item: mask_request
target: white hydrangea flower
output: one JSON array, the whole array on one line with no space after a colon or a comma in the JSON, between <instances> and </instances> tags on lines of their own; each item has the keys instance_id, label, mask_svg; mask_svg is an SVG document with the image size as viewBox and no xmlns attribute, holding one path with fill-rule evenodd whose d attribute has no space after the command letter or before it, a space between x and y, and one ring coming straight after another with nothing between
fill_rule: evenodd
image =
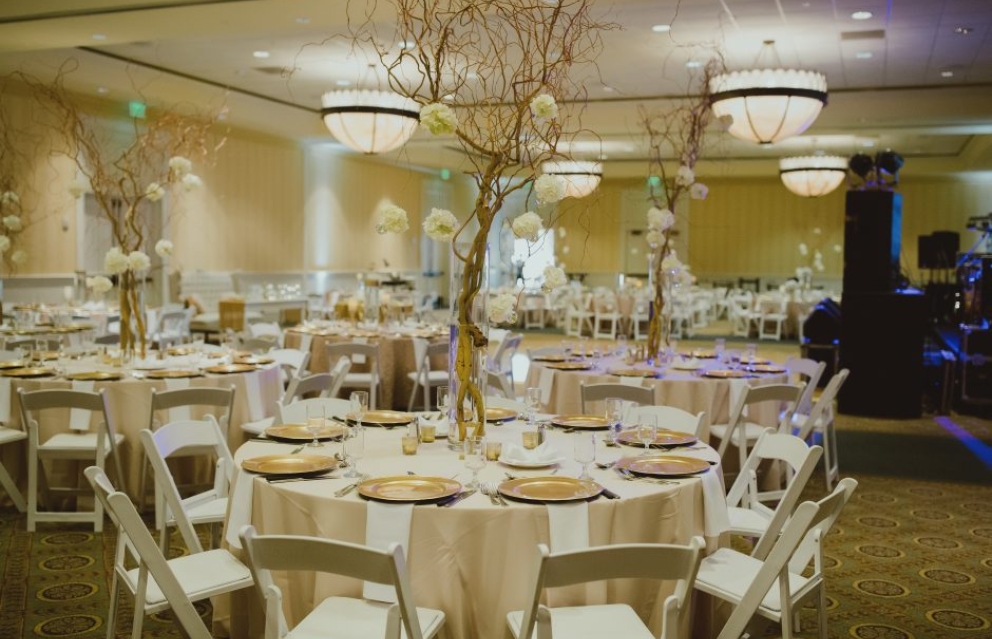
<instances>
[{"instance_id":1,"label":"white hydrangea flower","mask_svg":"<svg viewBox=\"0 0 992 639\"><path fill-rule=\"evenodd\" d=\"M377 233L381 234L390 233L402 233L407 231L409 227L407 212L403 209L395 205L386 205L379 213L376 228Z\"/></svg>"},{"instance_id":2,"label":"white hydrangea flower","mask_svg":"<svg viewBox=\"0 0 992 639\"><path fill-rule=\"evenodd\" d=\"M191 172L192 168L192 164L190 160L181 156L175 156L169 159L169 168L172 175L177 178L182 178Z\"/></svg>"},{"instance_id":3,"label":"white hydrangea flower","mask_svg":"<svg viewBox=\"0 0 992 639\"><path fill-rule=\"evenodd\" d=\"M659 209L656 207L651 207L647 214L648 227L653 230L660 231L665 231L672 227L675 223L676 219L674 213L669 209Z\"/></svg>"},{"instance_id":4,"label":"white hydrangea flower","mask_svg":"<svg viewBox=\"0 0 992 639\"><path fill-rule=\"evenodd\" d=\"M667 271L674 270L680 270L683 268L683 264L679 259L674 251L671 251L662 261L661 268Z\"/></svg>"},{"instance_id":5,"label":"white hydrangea flower","mask_svg":"<svg viewBox=\"0 0 992 639\"><path fill-rule=\"evenodd\" d=\"M0 194L0 204L4 205L11 204L15 204L19 203L19 196L13 191L7 191Z\"/></svg>"},{"instance_id":6,"label":"white hydrangea flower","mask_svg":"<svg viewBox=\"0 0 992 639\"><path fill-rule=\"evenodd\" d=\"M704 200L708 194L708 187L704 184L700 182L695 182L690 186L689 193L691 199Z\"/></svg>"},{"instance_id":7,"label":"white hydrangea flower","mask_svg":"<svg viewBox=\"0 0 992 639\"><path fill-rule=\"evenodd\" d=\"M128 256L122 252L119 247L113 247L105 254L104 270L112 274L120 274L126 272L130 267Z\"/></svg>"},{"instance_id":8,"label":"white hydrangea flower","mask_svg":"<svg viewBox=\"0 0 992 639\"><path fill-rule=\"evenodd\" d=\"M151 261L148 255L141 251L132 251L127 257L127 259L130 269L135 272L143 271L149 269L151 266Z\"/></svg>"},{"instance_id":9,"label":"white hydrangea flower","mask_svg":"<svg viewBox=\"0 0 992 639\"><path fill-rule=\"evenodd\" d=\"M683 165L678 168L675 180L676 184L687 186L693 184L695 180L694 172L693 169L685 165Z\"/></svg>"},{"instance_id":10,"label":"white hydrangea flower","mask_svg":"<svg viewBox=\"0 0 992 639\"><path fill-rule=\"evenodd\" d=\"M165 194L164 188L157 182L152 182L147 187L145 193L147 199L153 202L157 202L163 198Z\"/></svg>"},{"instance_id":11,"label":"white hydrangea flower","mask_svg":"<svg viewBox=\"0 0 992 639\"><path fill-rule=\"evenodd\" d=\"M6 252L10 249L11 245L11 241L9 237L5 235L0 235L0 255Z\"/></svg>"},{"instance_id":12,"label":"white hydrangea flower","mask_svg":"<svg viewBox=\"0 0 992 639\"><path fill-rule=\"evenodd\" d=\"M27 252L22 249L16 249L11 255L10 259L14 264L21 265L27 261Z\"/></svg>"},{"instance_id":13,"label":"white hydrangea flower","mask_svg":"<svg viewBox=\"0 0 992 639\"><path fill-rule=\"evenodd\" d=\"M421 109L419 118L421 127L429 130L432 135L452 134L456 131L458 124L457 117L453 109L447 105L442 103L433 103L425 106Z\"/></svg>"},{"instance_id":14,"label":"white hydrangea flower","mask_svg":"<svg viewBox=\"0 0 992 639\"><path fill-rule=\"evenodd\" d=\"M445 209L432 208L431 212L424 221L423 228L428 237L437 241L444 242L452 240L455 236L459 227L458 219L449 211Z\"/></svg>"},{"instance_id":15,"label":"white hydrangea flower","mask_svg":"<svg viewBox=\"0 0 992 639\"><path fill-rule=\"evenodd\" d=\"M515 323L517 319L515 307L516 305L516 296L512 293L500 293L489 300L488 316L491 323L498 324L511 323Z\"/></svg>"},{"instance_id":16,"label":"white hydrangea flower","mask_svg":"<svg viewBox=\"0 0 992 639\"><path fill-rule=\"evenodd\" d=\"M543 288L546 291L550 291L556 288L563 286L568 282L564 271L562 268L550 265L543 270L544 279Z\"/></svg>"},{"instance_id":17,"label":"white hydrangea flower","mask_svg":"<svg viewBox=\"0 0 992 639\"><path fill-rule=\"evenodd\" d=\"M808 246L804 243L801 242L798 246L798 249L801 256L807 256L809 251Z\"/></svg>"},{"instance_id":18,"label":"white hydrangea flower","mask_svg":"<svg viewBox=\"0 0 992 639\"><path fill-rule=\"evenodd\" d=\"M647 234L646 238L649 245L653 247L659 246L664 243L665 239L663 233L655 230L650 230Z\"/></svg>"},{"instance_id":19,"label":"white hydrangea flower","mask_svg":"<svg viewBox=\"0 0 992 639\"><path fill-rule=\"evenodd\" d=\"M73 198L78 199L86 193L88 189L86 183L78 179L73 179L69 184L67 188L68 191Z\"/></svg>"},{"instance_id":20,"label":"white hydrangea flower","mask_svg":"<svg viewBox=\"0 0 992 639\"><path fill-rule=\"evenodd\" d=\"M86 278L86 286L97 293L105 293L111 289L113 285L110 279L104 276L95 276Z\"/></svg>"},{"instance_id":21,"label":"white hydrangea flower","mask_svg":"<svg viewBox=\"0 0 992 639\"><path fill-rule=\"evenodd\" d=\"M565 180L561 176L553 175L542 175L534 181L534 189L539 204L547 204L559 202L565 196L566 186Z\"/></svg>"},{"instance_id":22,"label":"white hydrangea flower","mask_svg":"<svg viewBox=\"0 0 992 639\"><path fill-rule=\"evenodd\" d=\"M3 226L9 230L14 232L22 230L23 226L21 218L16 215L10 215L3 217L2 222L3 222Z\"/></svg>"},{"instance_id":23,"label":"white hydrangea flower","mask_svg":"<svg viewBox=\"0 0 992 639\"><path fill-rule=\"evenodd\" d=\"M183 188L187 193L201 187L203 183L201 178L194 174L190 173L182 177Z\"/></svg>"},{"instance_id":24,"label":"white hydrangea flower","mask_svg":"<svg viewBox=\"0 0 992 639\"><path fill-rule=\"evenodd\" d=\"M558 117L558 107L553 96L547 93L543 93L533 98L530 104L530 109L533 117L539 120L552 120Z\"/></svg>"},{"instance_id":25,"label":"white hydrangea flower","mask_svg":"<svg viewBox=\"0 0 992 639\"><path fill-rule=\"evenodd\" d=\"M543 225L543 221L540 216L533 212L527 212L513 219L511 226L512 230L516 238L525 239L531 242L537 241L539 237L544 230Z\"/></svg>"},{"instance_id":26,"label":"white hydrangea flower","mask_svg":"<svg viewBox=\"0 0 992 639\"><path fill-rule=\"evenodd\" d=\"M157 242L154 248L156 254L162 257L167 257L172 255L174 246L172 242L168 240L162 239Z\"/></svg>"}]
</instances>

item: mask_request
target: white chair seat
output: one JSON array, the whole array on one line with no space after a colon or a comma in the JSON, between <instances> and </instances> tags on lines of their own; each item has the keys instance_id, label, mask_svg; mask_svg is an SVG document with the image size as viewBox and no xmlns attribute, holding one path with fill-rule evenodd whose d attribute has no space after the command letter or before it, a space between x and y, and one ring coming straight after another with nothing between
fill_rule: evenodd
<instances>
[{"instance_id":1,"label":"white chair seat","mask_svg":"<svg viewBox=\"0 0 992 639\"><path fill-rule=\"evenodd\" d=\"M244 432L257 436L264 434L265 429L274 424L275 418L273 417L268 417L261 420L243 423L241 427Z\"/></svg>"},{"instance_id":2,"label":"white chair seat","mask_svg":"<svg viewBox=\"0 0 992 639\"><path fill-rule=\"evenodd\" d=\"M720 549L703 559L697 576L696 588L728 600L738 600L742 599L764 564L762 561L729 549ZM762 599L760 607L776 615L781 614L782 608L779 585L775 584ZM800 593L809 581L805 577L789 572L789 592L795 594Z\"/></svg>"},{"instance_id":3,"label":"white chair seat","mask_svg":"<svg viewBox=\"0 0 992 639\"><path fill-rule=\"evenodd\" d=\"M284 639L362 639L385 636L387 613L390 604L345 597L329 597L316 606ZM441 626L445 617L443 612L431 609L416 607L417 615L424 639L427 639L435 634ZM406 637L406 631L400 626L400 637Z\"/></svg>"},{"instance_id":4,"label":"white chair seat","mask_svg":"<svg viewBox=\"0 0 992 639\"><path fill-rule=\"evenodd\" d=\"M767 529L771 518L763 516L751 508L730 507L728 513L731 530L738 534L760 537Z\"/></svg>"},{"instance_id":5,"label":"white chair seat","mask_svg":"<svg viewBox=\"0 0 992 639\"><path fill-rule=\"evenodd\" d=\"M0 426L0 445L16 441L22 440L27 438L27 433L24 431L8 428Z\"/></svg>"},{"instance_id":6,"label":"white chair seat","mask_svg":"<svg viewBox=\"0 0 992 639\"><path fill-rule=\"evenodd\" d=\"M427 371L427 380L433 385L442 384L446 384L450 379L448 372L443 370ZM411 372L406 375L411 381L418 382L418 372Z\"/></svg>"},{"instance_id":7,"label":"white chair seat","mask_svg":"<svg viewBox=\"0 0 992 639\"><path fill-rule=\"evenodd\" d=\"M225 497L214 499L193 505L186 509L187 518L194 524L198 523L221 522L225 520L228 504L228 499Z\"/></svg>"},{"instance_id":8,"label":"white chair seat","mask_svg":"<svg viewBox=\"0 0 992 639\"><path fill-rule=\"evenodd\" d=\"M228 592L238 587L245 587L253 583L250 571L227 550L216 549L179 557L167 561L183 590L193 602L219 593ZM169 607L165 596L153 577L149 574L146 593L146 613L156 606ZM131 592L136 591L138 583L138 568L127 571L126 576Z\"/></svg>"},{"instance_id":9,"label":"white chair seat","mask_svg":"<svg viewBox=\"0 0 992 639\"><path fill-rule=\"evenodd\" d=\"M69 454L96 450L98 434L94 432L81 432L77 433L59 433L53 436L38 446L38 450L44 452L50 456L61 452ZM116 445L121 445L124 440L123 434L115 434L114 439ZM104 450L109 454L111 450L109 442L105 440Z\"/></svg>"},{"instance_id":10,"label":"white chair seat","mask_svg":"<svg viewBox=\"0 0 992 639\"><path fill-rule=\"evenodd\" d=\"M344 385L349 386L353 384L358 384L367 385L371 383L373 379L372 373L364 372L359 372L355 373L348 373L344 379Z\"/></svg>"},{"instance_id":11,"label":"white chair seat","mask_svg":"<svg viewBox=\"0 0 992 639\"><path fill-rule=\"evenodd\" d=\"M613 604L578 607L554 608L551 612L552 636L571 639L604 639L610 637L621 637L625 639L658 639L649 632L634 611L627 605ZM522 623L523 611L514 611L507 614L508 623L514 637L520 639L520 627ZM531 637L536 637L537 628Z\"/></svg>"}]
</instances>

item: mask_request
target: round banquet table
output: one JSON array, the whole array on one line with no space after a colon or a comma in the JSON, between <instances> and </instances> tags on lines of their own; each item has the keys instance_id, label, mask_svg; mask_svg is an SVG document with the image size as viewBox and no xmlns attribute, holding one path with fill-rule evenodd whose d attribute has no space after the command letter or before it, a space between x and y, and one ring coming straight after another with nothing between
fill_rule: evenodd
<instances>
[{"instance_id":1,"label":"round banquet table","mask_svg":"<svg viewBox=\"0 0 992 639\"><path fill-rule=\"evenodd\" d=\"M549 544L549 514L545 505L507 500L510 507L494 506L484 494L477 493L449 508L428 504L414 506L406 558L416 605L444 610L447 620L439 636L451 639L502 639L509 637L505 619L508 611L522 609L527 602L538 543ZM686 543L695 535L704 535L703 490L700 477L684 477L667 484L624 480L612 470L589 466L593 479L621 496L618 500L601 497L589 503L589 544L596 545L627 543ZM366 500L355 491L338 498L333 493L351 482L342 469L326 480L273 483L242 471L231 494L238 493L238 482L251 480L250 498L231 500L231 510L248 508L228 524L236 529L249 520L261 534L299 534L359 543L366 543ZM366 426L366 453L358 468L373 478L411 473L469 481L471 473L444 439L421 444L416 455L402 456L400 439L407 429ZM657 635L661 620L652 606L674 590L668 582L620 580L553 591L551 603L558 606L579 603L626 602L645 617ZM284 589L287 619L291 625L299 621L316 603L331 595L362 597L362 583L330 575L282 574L278 582ZM261 636L261 611L247 599L255 594L242 592L217 602L214 618L231 624L232 636ZM547 431L547 440L564 459L556 469L560 476L578 477L580 465L572 460L572 435L557 429ZM507 472L519 477L543 476L556 468L520 469L489 461L480 474L481 481L503 481ZM251 440L236 452L236 462L262 455L290 453L292 444ZM524 422L487 426L487 439L520 444ZM622 446L606 447L597 432L596 459L604 462L641 453L638 449ZM708 625L704 614L687 621L682 637L698 634L700 624ZM341 452L341 443L327 442L323 448L305 449L325 456ZM719 507L724 508L720 465L713 465L708 472L718 477ZM716 452L704 445L693 452L716 464ZM707 540L711 548L727 541L718 535ZM223 616L230 610L240 611L232 618Z\"/></svg>"},{"instance_id":2,"label":"round banquet table","mask_svg":"<svg viewBox=\"0 0 992 639\"><path fill-rule=\"evenodd\" d=\"M333 364L327 360L326 344L348 342L362 339L371 344L379 344L379 357L380 393L377 408L386 409L406 410L413 384L407 374L417 371L418 364L415 360L413 338L418 336L433 342L447 340L447 328L442 331L426 328L417 329L371 330L296 327L286 330L284 340L285 346L289 348L301 348L305 335L311 335L309 372L328 372ZM434 370L447 370L447 357L434 357L431 362ZM350 372L368 372L368 364L353 363ZM423 402L419 392L414 404L418 406Z\"/></svg>"},{"instance_id":3,"label":"round banquet table","mask_svg":"<svg viewBox=\"0 0 992 639\"><path fill-rule=\"evenodd\" d=\"M542 409L557 414L581 414L581 388L583 384L621 383L621 376L610 372L641 370L658 376L628 378L639 380L641 386L653 388L655 404L676 407L695 414L703 410L708 415L707 424L726 423L729 418L732 391L744 384L755 385L787 382L787 373L754 374L738 379L708 377L707 373L726 370L729 366L712 358L698 359L698 370L680 370L671 367L652 370L643 363L631 365L616 357L602 358L597 367L590 359L584 364L591 367L585 370L555 370L553 362L531 361L525 387L542 387L542 379L551 385ZM774 407L755 405L749 412L749 420L773 427L777 425L778 412ZM593 402L588 411L600 414L605 411L604 402Z\"/></svg>"},{"instance_id":4,"label":"round banquet table","mask_svg":"<svg viewBox=\"0 0 992 639\"><path fill-rule=\"evenodd\" d=\"M148 371L136 371L133 376L127 375L116 381L95 381L92 390L106 389L109 417L116 431L125 437L118 451L125 476L123 486L117 486L137 498L143 456L138 433L149 425L151 390L164 391L170 386L166 380L143 377ZM240 427L243 423L271 416L282 390L281 371L278 365L269 365L250 372L222 374L202 374L184 379L192 387L235 387L235 401L227 434L229 446L233 452L248 439ZM17 393L19 388L29 391L44 389L73 388L74 382L58 376L25 379L0 376L0 384L9 384L9 428L23 429ZM27 451L27 440L2 447L4 464L23 491L27 484L27 469L23 461ZM45 411L40 425L42 439L68 428L68 411ZM119 370L93 361L76 361L67 364L66 373L89 371L119 372ZM190 464L183 467L185 481L191 473L199 479L205 472L209 478L210 469L201 464ZM189 367L183 358L169 358L160 363L164 368ZM190 411L190 418L203 417L204 409ZM206 360L203 366L219 365L226 360ZM119 482L112 472L112 461L107 466L113 482ZM168 414L157 417L162 424L168 422ZM148 481L146 485L149 489L153 482Z\"/></svg>"}]
</instances>

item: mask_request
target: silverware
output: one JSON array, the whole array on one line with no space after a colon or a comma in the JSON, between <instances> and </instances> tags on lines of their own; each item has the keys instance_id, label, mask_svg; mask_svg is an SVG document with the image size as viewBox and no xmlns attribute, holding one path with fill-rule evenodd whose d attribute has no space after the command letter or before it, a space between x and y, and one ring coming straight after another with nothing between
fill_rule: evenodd
<instances>
[{"instance_id":1,"label":"silverware","mask_svg":"<svg viewBox=\"0 0 992 639\"><path fill-rule=\"evenodd\" d=\"M302 477L278 478L266 478L266 481L271 484L278 483L285 483L301 481L315 481L339 478L335 475L320 475L322 476Z\"/></svg>"},{"instance_id":2,"label":"silverware","mask_svg":"<svg viewBox=\"0 0 992 639\"><path fill-rule=\"evenodd\" d=\"M603 469L608 469L613 467L616 463L616 461L608 462L598 462L598 460L595 464L598 468Z\"/></svg>"},{"instance_id":3,"label":"silverware","mask_svg":"<svg viewBox=\"0 0 992 639\"><path fill-rule=\"evenodd\" d=\"M632 473L627 469L621 468L614 468L614 469L620 477L628 481L640 481L659 484L678 484L678 482L665 479L641 476L636 475Z\"/></svg>"},{"instance_id":4,"label":"silverware","mask_svg":"<svg viewBox=\"0 0 992 639\"><path fill-rule=\"evenodd\" d=\"M305 447L305 445L301 445L291 451L290 450L290 454L297 454L301 452Z\"/></svg>"},{"instance_id":5,"label":"silverware","mask_svg":"<svg viewBox=\"0 0 992 639\"><path fill-rule=\"evenodd\" d=\"M461 492L446 501L438 502L438 507L450 507L467 498L476 493L476 489L470 489Z\"/></svg>"},{"instance_id":6,"label":"silverware","mask_svg":"<svg viewBox=\"0 0 992 639\"><path fill-rule=\"evenodd\" d=\"M497 506L501 504L493 493L491 487L488 483L480 483L481 492L488 497L492 505Z\"/></svg>"},{"instance_id":7,"label":"silverware","mask_svg":"<svg viewBox=\"0 0 992 639\"><path fill-rule=\"evenodd\" d=\"M368 476L366 475L361 475L358 480L352 483L345 486L334 493L334 497L342 497L346 495L356 489Z\"/></svg>"},{"instance_id":8,"label":"silverware","mask_svg":"<svg viewBox=\"0 0 992 639\"><path fill-rule=\"evenodd\" d=\"M499 505L505 507L509 506L508 502L505 499L499 491L497 482L489 482L482 485L489 488L487 489L490 491L491 499L495 498L495 499Z\"/></svg>"}]
</instances>

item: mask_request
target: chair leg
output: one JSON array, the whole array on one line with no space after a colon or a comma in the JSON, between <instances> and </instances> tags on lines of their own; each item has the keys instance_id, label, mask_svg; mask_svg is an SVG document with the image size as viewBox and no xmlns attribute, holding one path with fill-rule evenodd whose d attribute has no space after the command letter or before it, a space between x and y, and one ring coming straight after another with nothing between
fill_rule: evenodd
<instances>
[{"instance_id":1,"label":"chair leg","mask_svg":"<svg viewBox=\"0 0 992 639\"><path fill-rule=\"evenodd\" d=\"M26 506L24 498L6 469L1 463L0 465L0 484L10 497L18 511L22 513L26 511Z\"/></svg>"},{"instance_id":2,"label":"chair leg","mask_svg":"<svg viewBox=\"0 0 992 639\"><path fill-rule=\"evenodd\" d=\"M413 412L414 403L419 384L416 380L414 382L408 402L408 412Z\"/></svg>"},{"instance_id":3,"label":"chair leg","mask_svg":"<svg viewBox=\"0 0 992 639\"><path fill-rule=\"evenodd\" d=\"M107 620L107 639L115 639L116 633L116 624L118 611L120 586L117 571L113 569L113 573L110 591L110 601Z\"/></svg>"},{"instance_id":4,"label":"chair leg","mask_svg":"<svg viewBox=\"0 0 992 639\"><path fill-rule=\"evenodd\" d=\"M828 604L824 584L821 583L817 600L818 616L818 633L819 639L828 639L827 630L827 608Z\"/></svg>"},{"instance_id":5,"label":"chair leg","mask_svg":"<svg viewBox=\"0 0 992 639\"><path fill-rule=\"evenodd\" d=\"M42 463L36 456L29 456L28 463L28 485L27 508L27 520L26 524L28 532L35 532L36 528L36 521L38 510L38 493L39 489L38 474L39 470L38 465Z\"/></svg>"}]
</instances>

